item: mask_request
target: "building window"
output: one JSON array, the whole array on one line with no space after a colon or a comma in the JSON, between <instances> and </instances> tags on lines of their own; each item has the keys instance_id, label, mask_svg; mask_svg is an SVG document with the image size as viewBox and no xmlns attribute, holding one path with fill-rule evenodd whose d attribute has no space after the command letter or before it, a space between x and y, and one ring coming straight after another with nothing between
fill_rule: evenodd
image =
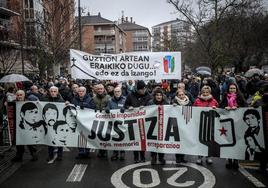
<instances>
[{"instance_id":1,"label":"building window","mask_svg":"<svg viewBox=\"0 0 268 188\"><path fill-rule=\"evenodd\" d=\"M121 32L119 35L119 43L121 47L123 44L123 37Z\"/></svg>"},{"instance_id":2,"label":"building window","mask_svg":"<svg viewBox=\"0 0 268 188\"><path fill-rule=\"evenodd\" d=\"M24 0L24 18L28 19L29 18L34 18L34 7L33 0Z\"/></svg>"},{"instance_id":3,"label":"building window","mask_svg":"<svg viewBox=\"0 0 268 188\"><path fill-rule=\"evenodd\" d=\"M24 8L29 8L29 5L28 0L24 0Z\"/></svg>"},{"instance_id":4,"label":"building window","mask_svg":"<svg viewBox=\"0 0 268 188\"><path fill-rule=\"evenodd\" d=\"M28 8L34 8L33 4L33 0L29 0L30 7Z\"/></svg>"},{"instance_id":5,"label":"building window","mask_svg":"<svg viewBox=\"0 0 268 188\"><path fill-rule=\"evenodd\" d=\"M35 41L36 39L35 34L35 30L34 23L26 22L25 26L26 32L25 31L26 35L26 45L29 46L35 46L36 41Z\"/></svg>"}]
</instances>

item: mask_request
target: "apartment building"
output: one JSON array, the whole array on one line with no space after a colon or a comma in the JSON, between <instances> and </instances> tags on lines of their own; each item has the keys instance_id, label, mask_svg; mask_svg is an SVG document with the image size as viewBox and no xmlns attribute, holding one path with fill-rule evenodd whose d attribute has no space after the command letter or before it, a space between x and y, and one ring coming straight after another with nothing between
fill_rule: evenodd
<instances>
[{"instance_id":1,"label":"apartment building","mask_svg":"<svg viewBox=\"0 0 268 188\"><path fill-rule=\"evenodd\" d=\"M68 53L71 45L74 40L73 37L76 30L74 30L75 18L75 0L0 0L0 44L7 43L7 41L14 46L16 46L16 51L5 48L5 53L1 53L3 61L10 62L10 67L3 67L10 73L14 72L25 73L34 73L41 72L45 74L48 73L52 74L53 72L48 69L48 65L51 65L55 75L66 72L69 64L68 57ZM6 54L10 54L10 56L16 57L16 60L12 59L8 60ZM40 58L41 50L43 54L47 54ZM6 71L1 70L2 73L6 74ZM56 73L54 70L56 64Z\"/></svg>"},{"instance_id":2,"label":"apartment building","mask_svg":"<svg viewBox=\"0 0 268 188\"><path fill-rule=\"evenodd\" d=\"M122 17L121 20L121 24L120 22L119 27L123 29L126 33L126 52L139 51L151 51L151 34L148 28L145 27L137 24L134 22L132 17L131 16L129 21L128 18L129 17Z\"/></svg>"},{"instance_id":3,"label":"apartment building","mask_svg":"<svg viewBox=\"0 0 268 188\"><path fill-rule=\"evenodd\" d=\"M190 24L187 23L181 20L176 19L176 20L169 21L167 22L161 23L152 27L153 39L153 51L168 51L170 47L170 42L175 40L180 43L181 46L184 46L187 42L188 41L192 40L193 35L193 31L190 25Z\"/></svg>"},{"instance_id":4,"label":"apartment building","mask_svg":"<svg viewBox=\"0 0 268 188\"><path fill-rule=\"evenodd\" d=\"M21 59L21 50L20 36L17 31L17 25L14 23L17 23L18 18L20 15L19 11L18 11L14 5L19 2L14 1L0 0L0 74L3 75L9 73L13 71L12 69L16 67L21 69L21 67L19 67L20 63L17 59Z\"/></svg>"},{"instance_id":5,"label":"apartment building","mask_svg":"<svg viewBox=\"0 0 268 188\"><path fill-rule=\"evenodd\" d=\"M87 16L82 16L81 18L82 32L82 50L89 53L94 54L108 53L115 54L120 52L125 51L125 38L126 34L116 23L102 17L100 13L97 14L99 15L92 15L88 14Z\"/></svg>"}]
</instances>

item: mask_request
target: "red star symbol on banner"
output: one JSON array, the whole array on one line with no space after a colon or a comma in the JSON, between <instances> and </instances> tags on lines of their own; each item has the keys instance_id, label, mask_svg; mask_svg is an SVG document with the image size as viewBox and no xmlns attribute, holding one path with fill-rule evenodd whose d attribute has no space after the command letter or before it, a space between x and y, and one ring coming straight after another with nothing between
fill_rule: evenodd
<instances>
[{"instance_id":1,"label":"red star symbol on banner","mask_svg":"<svg viewBox=\"0 0 268 188\"><path fill-rule=\"evenodd\" d=\"M226 134L227 130L223 127L221 129L217 129L221 132L220 135L221 136L223 135L228 136Z\"/></svg>"}]
</instances>

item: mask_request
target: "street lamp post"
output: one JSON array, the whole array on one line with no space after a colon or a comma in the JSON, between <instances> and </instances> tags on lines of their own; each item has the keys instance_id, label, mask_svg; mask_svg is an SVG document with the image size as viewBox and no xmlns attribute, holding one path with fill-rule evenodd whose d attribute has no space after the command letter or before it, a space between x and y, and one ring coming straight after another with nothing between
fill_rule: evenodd
<instances>
[{"instance_id":1,"label":"street lamp post","mask_svg":"<svg viewBox=\"0 0 268 188\"><path fill-rule=\"evenodd\" d=\"M82 49L82 43L81 28L81 13L80 0L78 0L78 17L79 31L79 46L80 52Z\"/></svg>"}]
</instances>

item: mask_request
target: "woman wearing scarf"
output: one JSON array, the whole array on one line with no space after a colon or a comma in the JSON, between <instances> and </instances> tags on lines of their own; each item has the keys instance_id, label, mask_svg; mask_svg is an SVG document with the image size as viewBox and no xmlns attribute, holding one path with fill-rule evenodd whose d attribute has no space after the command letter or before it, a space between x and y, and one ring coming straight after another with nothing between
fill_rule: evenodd
<instances>
[{"instance_id":1,"label":"woman wearing scarf","mask_svg":"<svg viewBox=\"0 0 268 188\"><path fill-rule=\"evenodd\" d=\"M173 106L178 106L176 105L183 106L190 106L192 105L191 101L190 101L188 96L186 94L184 89L178 89L176 93L176 95L172 102ZM174 155L176 156L176 163L185 163L187 162L184 158L185 155L183 154L178 154Z\"/></svg>"},{"instance_id":2,"label":"woman wearing scarf","mask_svg":"<svg viewBox=\"0 0 268 188\"><path fill-rule=\"evenodd\" d=\"M246 107L247 105L247 103L242 94L235 83L230 83L232 84L229 84L227 91L223 96L222 100L219 106L221 107L219 108L224 108L227 110L235 110L239 107ZM238 164L238 160L234 159L228 159L227 163L226 164L226 168L230 169L231 168L237 170L239 166Z\"/></svg>"},{"instance_id":3,"label":"woman wearing scarf","mask_svg":"<svg viewBox=\"0 0 268 188\"><path fill-rule=\"evenodd\" d=\"M211 93L211 88L209 86L205 85L206 86L203 86L200 93L201 93L195 101L193 105L193 106L204 107L208 107L217 108L218 106L218 102L213 97ZM200 156L198 156L198 160L196 162L197 164L202 165L202 157ZM208 164L212 164L212 160L209 156L207 157L206 158L206 163Z\"/></svg>"}]
</instances>

